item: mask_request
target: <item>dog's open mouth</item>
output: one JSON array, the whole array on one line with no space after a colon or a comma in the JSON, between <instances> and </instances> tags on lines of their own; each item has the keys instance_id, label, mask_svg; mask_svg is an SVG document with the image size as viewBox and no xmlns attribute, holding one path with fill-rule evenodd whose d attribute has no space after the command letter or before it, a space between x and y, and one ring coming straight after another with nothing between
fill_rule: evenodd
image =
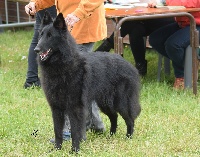
<instances>
[{"instance_id":1,"label":"dog's open mouth","mask_svg":"<svg viewBox=\"0 0 200 157\"><path fill-rule=\"evenodd\" d=\"M40 56L41 61L44 61L50 56L51 48L50 49L44 52L39 54Z\"/></svg>"}]
</instances>

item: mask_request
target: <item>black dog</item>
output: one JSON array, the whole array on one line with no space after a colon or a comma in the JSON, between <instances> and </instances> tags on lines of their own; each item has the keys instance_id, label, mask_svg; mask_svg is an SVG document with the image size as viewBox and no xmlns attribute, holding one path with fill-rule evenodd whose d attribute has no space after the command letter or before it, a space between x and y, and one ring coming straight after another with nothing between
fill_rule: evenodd
<instances>
[{"instance_id":1,"label":"black dog","mask_svg":"<svg viewBox=\"0 0 200 157\"><path fill-rule=\"evenodd\" d=\"M102 112L106 114L109 118L111 123L110 134L114 134L116 132L117 124L117 112L122 116L126 123L127 127L127 138L132 136L134 129L134 121L139 114L141 110L139 102L139 86L140 84L138 72L132 65L123 59L120 55L103 52L89 53L80 53L74 40L67 29L62 13L61 12L53 22L48 12L46 12L44 16L40 31L39 41L35 49L35 50L39 55L38 62L41 69L42 86L49 104L51 108L54 125L55 139L55 146L57 149L61 149L62 143L62 133L64 121L64 111L69 117L71 126L72 146L72 151L78 151L80 148L80 142L86 134L86 117L89 112L90 114L89 107L95 99Z\"/></svg>"}]
</instances>

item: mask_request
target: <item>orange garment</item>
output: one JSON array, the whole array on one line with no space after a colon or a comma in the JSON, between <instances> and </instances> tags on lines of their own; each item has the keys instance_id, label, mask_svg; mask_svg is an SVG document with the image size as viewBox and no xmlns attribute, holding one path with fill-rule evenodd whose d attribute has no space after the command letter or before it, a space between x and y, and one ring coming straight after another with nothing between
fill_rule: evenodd
<instances>
[{"instance_id":1,"label":"orange garment","mask_svg":"<svg viewBox=\"0 0 200 157\"><path fill-rule=\"evenodd\" d=\"M170 6L183 6L187 8L200 8L200 0L166 0L166 4ZM189 18L185 17L176 17L176 20L182 28L183 27L190 25L190 21ZM200 12L191 12L191 13L194 17L195 21L197 25L200 25Z\"/></svg>"},{"instance_id":2,"label":"orange garment","mask_svg":"<svg viewBox=\"0 0 200 157\"><path fill-rule=\"evenodd\" d=\"M78 17L81 20L75 24L71 32L72 36L76 39L77 44L81 44L85 43L94 42L104 39L107 35L107 28L105 16L104 1L105 0L31 0L31 1L36 3L36 10L38 11L49 7L53 5L54 3L56 6L58 14L59 13L63 13L64 17L71 13Z\"/></svg>"}]
</instances>

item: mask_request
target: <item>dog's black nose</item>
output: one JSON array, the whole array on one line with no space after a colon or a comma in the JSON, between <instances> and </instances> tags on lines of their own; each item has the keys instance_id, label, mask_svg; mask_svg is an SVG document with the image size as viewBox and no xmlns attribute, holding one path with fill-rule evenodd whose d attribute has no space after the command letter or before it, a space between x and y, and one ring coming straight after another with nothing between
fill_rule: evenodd
<instances>
[{"instance_id":1,"label":"dog's black nose","mask_svg":"<svg viewBox=\"0 0 200 157\"><path fill-rule=\"evenodd\" d=\"M34 53L39 53L40 52L40 48L36 46L34 50L36 52Z\"/></svg>"}]
</instances>

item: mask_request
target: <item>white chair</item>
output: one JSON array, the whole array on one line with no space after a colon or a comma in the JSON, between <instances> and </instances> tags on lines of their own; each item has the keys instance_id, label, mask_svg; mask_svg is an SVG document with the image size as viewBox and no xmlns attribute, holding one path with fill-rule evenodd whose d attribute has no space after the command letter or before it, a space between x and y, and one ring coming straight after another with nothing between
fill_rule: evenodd
<instances>
[{"instance_id":1,"label":"white chair","mask_svg":"<svg viewBox=\"0 0 200 157\"><path fill-rule=\"evenodd\" d=\"M165 74L170 75L170 60L162 55L158 53L158 66L157 77L157 81L160 81L161 74L162 68L162 59L164 59L164 70Z\"/></svg>"}]
</instances>

